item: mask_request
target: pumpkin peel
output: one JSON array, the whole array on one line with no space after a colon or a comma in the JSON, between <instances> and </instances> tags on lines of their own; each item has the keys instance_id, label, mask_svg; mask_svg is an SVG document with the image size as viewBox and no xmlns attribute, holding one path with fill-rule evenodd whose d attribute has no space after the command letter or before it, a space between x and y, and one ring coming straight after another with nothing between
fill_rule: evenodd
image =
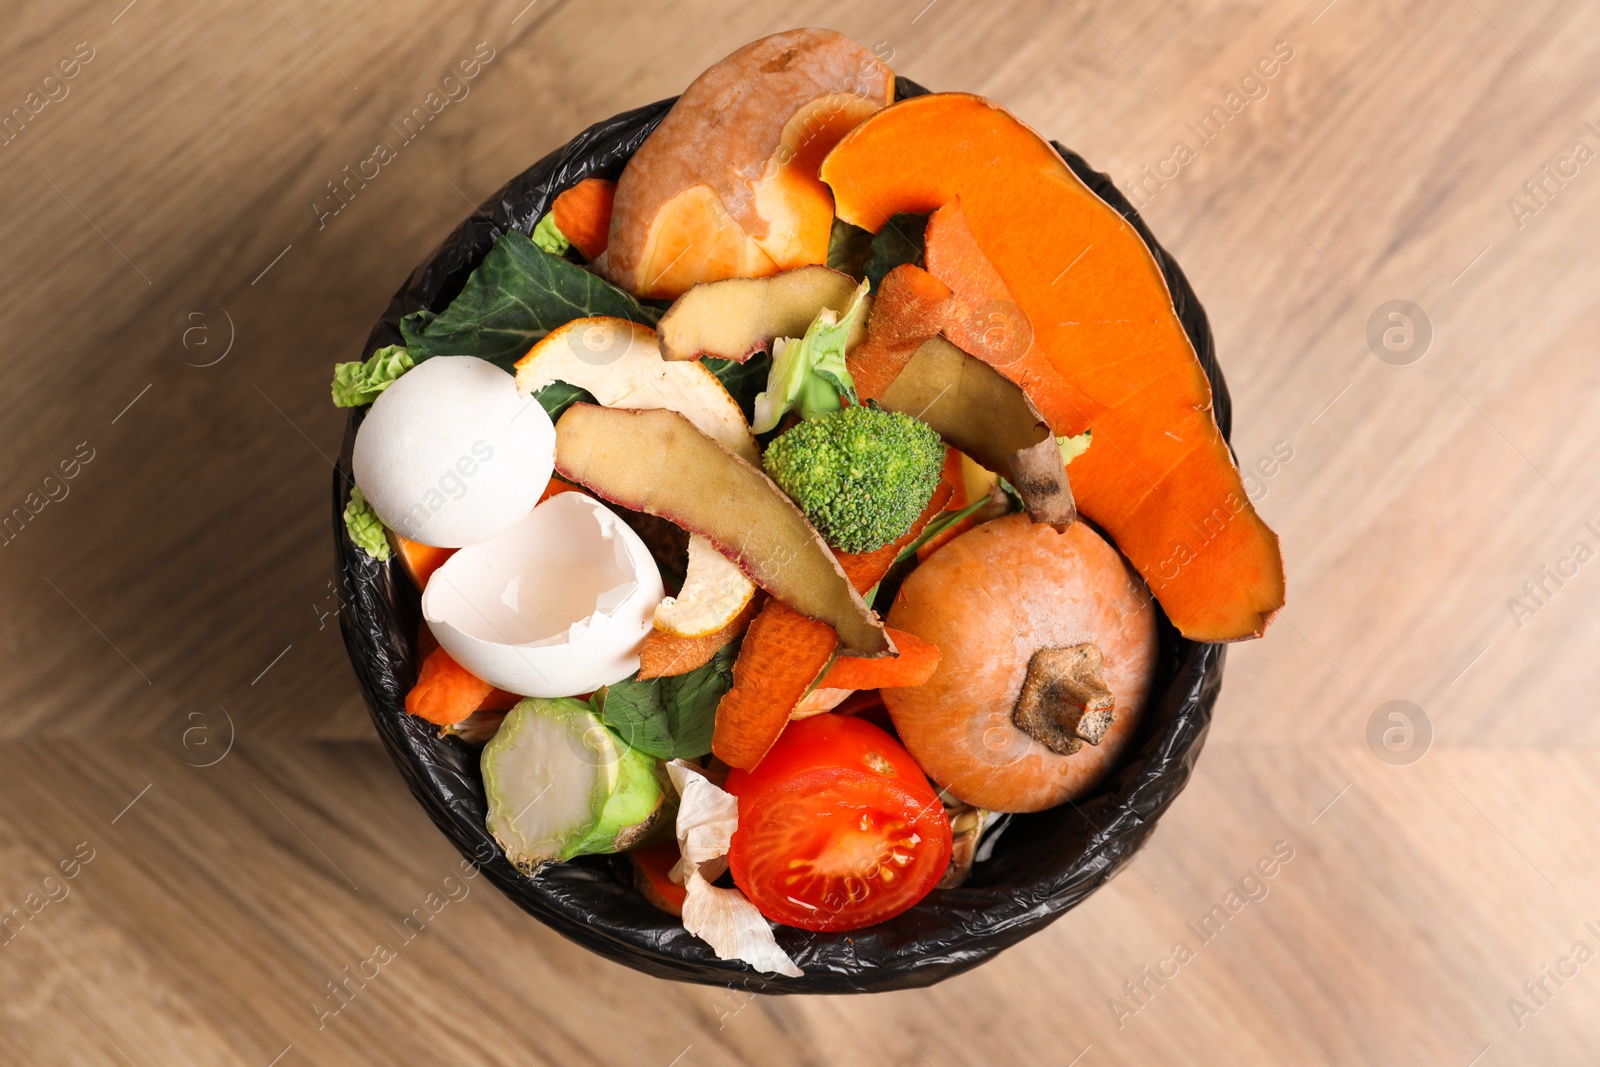
<instances>
[{"instance_id":1,"label":"pumpkin peel","mask_svg":"<svg viewBox=\"0 0 1600 1067\"><path fill-rule=\"evenodd\" d=\"M1279 540L1254 511L1213 414L1210 384L1179 319L1159 265L1136 231L1074 174L1048 142L999 106L972 94L944 93L903 100L862 121L826 157L820 174L833 190L839 219L875 232L896 212L932 211L924 238L927 270L951 288L956 306L944 335L1022 387L1058 436L1094 431L1095 446L1072 463L1072 485L1080 510L1106 530L1143 576L1179 632L1194 640L1227 641L1259 636L1285 599Z\"/></svg>"},{"instance_id":2,"label":"pumpkin peel","mask_svg":"<svg viewBox=\"0 0 1600 1067\"><path fill-rule=\"evenodd\" d=\"M940 332L945 323L950 307L952 292L946 284L914 264L900 264L885 275L876 294L864 341L849 350L846 362L859 396L864 400L878 398L886 391L923 343Z\"/></svg>"}]
</instances>

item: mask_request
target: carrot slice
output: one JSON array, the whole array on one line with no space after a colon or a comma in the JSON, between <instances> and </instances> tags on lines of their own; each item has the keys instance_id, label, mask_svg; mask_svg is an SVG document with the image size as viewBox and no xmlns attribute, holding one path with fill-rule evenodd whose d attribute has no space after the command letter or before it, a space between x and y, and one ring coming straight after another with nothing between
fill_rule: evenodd
<instances>
[{"instance_id":1,"label":"carrot slice","mask_svg":"<svg viewBox=\"0 0 1600 1067\"><path fill-rule=\"evenodd\" d=\"M540 497L538 503L542 503L555 496L567 492L576 492L588 496L593 496L587 490L580 486L575 485L553 476L550 480Z\"/></svg>"},{"instance_id":2,"label":"carrot slice","mask_svg":"<svg viewBox=\"0 0 1600 1067\"><path fill-rule=\"evenodd\" d=\"M845 689L874 689L919 686L927 682L937 668L941 655L938 647L908 632L890 629L890 637L899 652L897 656L872 659L847 655L838 657L819 683L819 687Z\"/></svg>"},{"instance_id":3,"label":"carrot slice","mask_svg":"<svg viewBox=\"0 0 1600 1067\"><path fill-rule=\"evenodd\" d=\"M670 880L669 873L679 860L680 852L676 842L662 842L635 848L628 852L635 874L635 887L655 907L670 914L681 916L686 897L686 888Z\"/></svg>"},{"instance_id":4,"label":"carrot slice","mask_svg":"<svg viewBox=\"0 0 1600 1067\"><path fill-rule=\"evenodd\" d=\"M837 635L829 625L803 616L774 599L768 601L750 625L735 665L733 687L722 697L716 712L713 739L713 754L731 766L748 770L755 766L781 734L791 714L828 667L838 645ZM952 491L942 480L926 508L906 534L891 544L869 553L836 555L846 575L861 593L872 588L887 574L900 550L920 533L924 525L945 508Z\"/></svg>"},{"instance_id":5,"label":"carrot slice","mask_svg":"<svg viewBox=\"0 0 1600 1067\"><path fill-rule=\"evenodd\" d=\"M616 184L608 179L587 178L558 195L552 207L556 226L587 260L594 261L607 247Z\"/></svg>"},{"instance_id":6,"label":"carrot slice","mask_svg":"<svg viewBox=\"0 0 1600 1067\"><path fill-rule=\"evenodd\" d=\"M440 647L433 651L422 664L417 682L406 698L406 712L438 725L449 725L463 721L476 711L496 687L473 675L455 661Z\"/></svg>"},{"instance_id":7,"label":"carrot slice","mask_svg":"<svg viewBox=\"0 0 1600 1067\"><path fill-rule=\"evenodd\" d=\"M454 548L444 548L427 545L406 538L391 530L389 534L391 544L400 558L403 567L419 591L423 590L434 572L458 550Z\"/></svg>"},{"instance_id":8,"label":"carrot slice","mask_svg":"<svg viewBox=\"0 0 1600 1067\"><path fill-rule=\"evenodd\" d=\"M717 705L713 736L713 752L730 766L746 769L754 768L781 733L791 713L827 667L837 645L837 635L829 625L803 616L775 599L769 601L752 622L734 667L734 684Z\"/></svg>"},{"instance_id":9,"label":"carrot slice","mask_svg":"<svg viewBox=\"0 0 1600 1067\"><path fill-rule=\"evenodd\" d=\"M710 634L690 638L673 635L654 628L646 637L640 652L641 665L638 678L644 679L685 674L708 663L718 651L744 633L758 610L759 596L751 599L736 617L721 629Z\"/></svg>"}]
</instances>

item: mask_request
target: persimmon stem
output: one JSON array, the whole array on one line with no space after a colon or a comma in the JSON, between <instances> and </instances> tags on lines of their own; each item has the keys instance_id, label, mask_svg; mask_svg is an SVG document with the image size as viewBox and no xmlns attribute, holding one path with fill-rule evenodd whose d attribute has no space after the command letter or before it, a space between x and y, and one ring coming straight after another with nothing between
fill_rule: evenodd
<instances>
[{"instance_id":1,"label":"persimmon stem","mask_svg":"<svg viewBox=\"0 0 1600 1067\"><path fill-rule=\"evenodd\" d=\"M1094 643L1084 643L1071 646L1039 649L1032 655L1023 687L1012 714L1015 726L1061 756L1073 755L1086 743L1098 745L1113 722L1116 698L1102 680L1103 655Z\"/></svg>"}]
</instances>

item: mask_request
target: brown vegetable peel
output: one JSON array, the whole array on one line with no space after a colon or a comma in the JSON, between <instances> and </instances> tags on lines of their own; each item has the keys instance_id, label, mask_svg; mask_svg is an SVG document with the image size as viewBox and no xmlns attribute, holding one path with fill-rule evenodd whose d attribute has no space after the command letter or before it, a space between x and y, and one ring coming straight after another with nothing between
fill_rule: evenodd
<instances>
[{"instance_id":1,"label":"brown vegetable peel","mask_svg":"<svg viewBox=\"0 0 1600 1067\"><path fill-rule=\"evenodd\" d=\"M670 361L685 361L707 356L743 363L757 352L768 349L776 337L801 337L822 310L830 308L842 316L859 286L849 275L815 264L764 278L733 278L697 284L674 302L657 326L662 357Z\"/></svg>"},{"instance_id":2,"label":"brown vegetable peel","mask_svg":"<svg viewBox=\"0 0 1600 1067\"><path fill-rule=\"evenodd\" d=\"M949 443L986 468L1004 474L1021 495L1030 518L1063 529L1077 519L1066 468L1053 433L1021 389L987 365L938 336L924 342L878 400L883 408L911 415L930 425Z\"/></svg>"}]
</instances>

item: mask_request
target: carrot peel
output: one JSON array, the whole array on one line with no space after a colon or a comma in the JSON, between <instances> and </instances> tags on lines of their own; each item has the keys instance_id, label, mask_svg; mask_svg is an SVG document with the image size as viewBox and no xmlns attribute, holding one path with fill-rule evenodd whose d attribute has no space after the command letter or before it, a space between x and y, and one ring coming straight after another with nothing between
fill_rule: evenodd
<instances>
[{"instance_id":1,"label":"carrot peel","mask_svg":"<svg viewBox=\"0 0 1600 1067\"><path fill-rule=\"evenodd\" d=\"M492 684L476 677L461 666L440 647L433 651L422 664L416 684L408 694L405 701L407 712L437 725L450 725L463 721L481 707L496 690Z\"/></svg>"},{"instance_id":2,"label":"carrot peel","mask_svg":"<svg viewBox=\"0 0 1600 1067\"><path fill-rule=\"evenodd\" d=\"M927 682L937 668L940 660L940 652L937 646L907 632L890 628L890 636L899 653L892 657L868 658L845 655L838 657L819 683L820 687L857 690L919 686Z\"/></svg>"},{"instance_id":3,"label":"carrot peel","mask_svg":"<svg viewBox=\"0 0 1600 1067\"><path fill-rule=\"evenodd\" d=\"M589 261L596 259L607 248L615 189L615 182L598 178L587 178L557 196L552 206L556 226L567 239Z\"/></svg>"},{"instance_id":4,"label":"carrot peel","mask_svg":"<svg viewBox=\"0 0 1600 1067\"><path fill-rule=\"evenodd\" d=\"M837 635L829 625L799 614L777 600L769 600L751 623L734 668L733 686L722 698L717 708L713 737L713 753L732 767L750 770L761 760L782 732L795 708L829 668L838 647ZM870 553L837 555L841 567L860 593L872 588L888 573L900 551L920 534L928 522L946 508L953 491L943 480L914 526L898 540Z\"/></svg>"}]
</instances>

